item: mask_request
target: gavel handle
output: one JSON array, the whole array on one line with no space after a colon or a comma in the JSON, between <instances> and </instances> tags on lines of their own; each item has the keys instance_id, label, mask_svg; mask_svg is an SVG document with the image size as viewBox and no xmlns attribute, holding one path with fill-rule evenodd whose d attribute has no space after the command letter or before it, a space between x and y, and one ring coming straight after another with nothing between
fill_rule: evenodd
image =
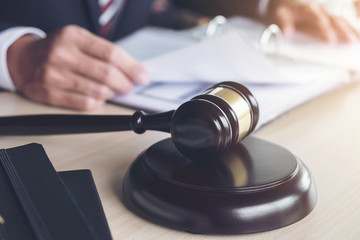
<instances>
[{"instance_id":1,"label":"gavel handle","mask_svg":"<svg viewBox=\"0 0 360 240\"><path fill-rule=\"evenodd\" d=\"M0 117L0 135L38 135L61 134L84 133L108 132L117 131L123 131L132 130L137 133L142 133L148 130L154 130L166 132L170 132L170 121L174 112L172 111L151 115L147 115L141 111L137 111L132 115L53 115L49 114L41 115L30 115L14 116Z\"/></svg>"}]
</instances>

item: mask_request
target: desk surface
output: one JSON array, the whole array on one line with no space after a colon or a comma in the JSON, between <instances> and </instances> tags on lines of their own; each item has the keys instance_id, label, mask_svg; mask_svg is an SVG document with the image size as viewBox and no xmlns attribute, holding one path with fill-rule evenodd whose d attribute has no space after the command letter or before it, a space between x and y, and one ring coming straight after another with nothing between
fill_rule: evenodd
<instances>
[{"instance_id":1,"label":"desk surface","mask_svg":"<svg viewBox=\"0 0 360 240\"><path fill-rule=\"evenodd\" d=\"M125 208L119 199L118 194L122 180L129 166L138 154L155 142L169 136L163 133L148 132L140 136L130 132L46 136L32 136L0 137L1 148L8 148L33 142L37 142L43 145L57 170L90 169L93 174L113 236L115 240L156 239L184 239L188 240L195 239L305 239L360 239L360 159L359 155L360 119L359 105L360 101L360 83L355 83L334 91L309 102L286 114L257 131L254 135L281 145L287 148L300 158L307 166L313 175L317 187L318 197L317 205L314 211L304 219L287 227L263 233L244 235L220 236L196 235L167 229L145 221L134 215ZM43 113L76 113L71 111L48 107L27 101L14 94L8 93L0 93L0 115L38 114ZM103 108L88 114L130 114L132 110L109 104Z\"/></svg>"}]
</instances>

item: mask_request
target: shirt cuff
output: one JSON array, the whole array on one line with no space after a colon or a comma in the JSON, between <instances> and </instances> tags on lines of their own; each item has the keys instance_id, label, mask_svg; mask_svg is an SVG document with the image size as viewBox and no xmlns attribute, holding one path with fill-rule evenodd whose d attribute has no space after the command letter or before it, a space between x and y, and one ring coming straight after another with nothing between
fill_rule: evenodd
<instances>
[{"instance_id":1,"label":"shirt cuff","mask_svg":"<svg viewBox=\"0 0 360 240\"><path fill-rule=\"evenodd\" d=\"M39 37L40 38L45 38L46 36L45 32L39 29L31 27L13 27L1 32L0 33L0 87L11 91L15 91L16 90L8 70L7 59L7 51L10 46L18 39L23 36L29 34L33 34Z\"/></svg>"},{"instance_id":2,"label":"shirt cuff","mask_svg":"<svg viewBox=\"0 0 360 240\"><path fill-rule=\"evenodd\" d=\"M266 16L268 11L269 1L271 0L259 0L258 7L258 16L262 19L266 18Z\"/></svg>"}]
</instances>

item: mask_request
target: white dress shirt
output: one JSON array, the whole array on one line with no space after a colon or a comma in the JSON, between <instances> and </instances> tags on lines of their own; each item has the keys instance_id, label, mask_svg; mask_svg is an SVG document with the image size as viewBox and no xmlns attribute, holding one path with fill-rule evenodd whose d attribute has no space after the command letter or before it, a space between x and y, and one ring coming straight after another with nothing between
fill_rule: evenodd
<instances>
[{"instance_id":1,"label":"white dress shirt","mask_svg":"<svg viewBox=\"0 0 360 240\"><path fill-rule=\"evenodd\" d=\"M0 59L1 57L0 64L0 87L11 91L15 91L15 87L9 73L7 63L7 51L9 47L10 46L18 39L23 36L29 34L33 34L39 37L40 38L45 38L46 34L41 30L36 28L28 27L14 27L3 31L0 34Z\"/></svg>"}]
</instances>

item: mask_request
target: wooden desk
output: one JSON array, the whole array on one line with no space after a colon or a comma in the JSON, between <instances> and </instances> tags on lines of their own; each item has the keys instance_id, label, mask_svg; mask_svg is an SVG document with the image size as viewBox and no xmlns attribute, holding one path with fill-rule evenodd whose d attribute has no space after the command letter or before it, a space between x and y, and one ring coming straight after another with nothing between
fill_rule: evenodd
<instances>
[{"instance_id":1,"label":"wooden desk","mask_svg":"<svg viewBox=\"0 0 360 240\"><path fill-rule=\"evenodd\" d=\"M167 229L142 220L127 210L120 201L118 195L122 180L129 166L138 154L155 142L168 136L164 133L148 132L141 136L128 132L52 136L0 137L1 148L6 148L34 142L41 143L45 148L49 157L57 170L86 169L91 169L94 176L113 236L115 240L172 239L197 239L278 239L306 240L333 239L360 239L360 133L360 83L347 86L313 100L288 113L257 131L255 135L282 145L302 159L314 176L318 194L318 202L314 211L304 219L292 225L280 229L262 233L245 235L221 236L196 235ZM26 101L16 95L8 93L0 93L0 115L51 113L75 113L70 111L40 105ZM102 109L90 114L131 114L131 110L108 104Z\"/></svg>"}]
</instances>

